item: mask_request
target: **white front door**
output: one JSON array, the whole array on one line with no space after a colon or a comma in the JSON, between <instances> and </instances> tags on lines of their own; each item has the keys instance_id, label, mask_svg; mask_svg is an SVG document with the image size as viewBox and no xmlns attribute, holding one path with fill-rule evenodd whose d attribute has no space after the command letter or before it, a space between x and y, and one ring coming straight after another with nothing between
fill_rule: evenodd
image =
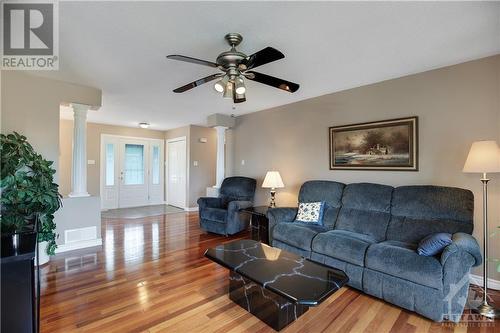
<instances>
[{"instance_id":1,"label":"white front door","mask_svg":"<svg viewBox=\"0 0 500 333\"><path fill-rule=\"evenodd\" d=\"M163 144L163 140L132 138L127 138L108 135L103 135L101 149L101 186L102 208L109 209L127 207L142 206L150 204L162 204L164 201Z\"/></svg>"},{"instance_id":2,"label":"white front door","mask_svg":"<svg viewBox=\"0 0 500 333\"><path fill-rule=\"evenodd\" d=\"M182 138L167 140L167 152L168 156L167 163L167 204L181 208L186 208L186 177L187 169L186 138L182 136Z\"/></svg>"},{"instance_id":3,"label":"white front door","mask_svg":"<svg viewBox=\"0 0 500 333\"><path fill-rule=\"evenodd\" d=\"M135 140L129 139L131 140L120 140L120 178L119 201L119 207L127 207L147 205L149 201L148 194L148 161L147 157L148 153L148 143L143 141Z\"/></svg>"}]
</instances>

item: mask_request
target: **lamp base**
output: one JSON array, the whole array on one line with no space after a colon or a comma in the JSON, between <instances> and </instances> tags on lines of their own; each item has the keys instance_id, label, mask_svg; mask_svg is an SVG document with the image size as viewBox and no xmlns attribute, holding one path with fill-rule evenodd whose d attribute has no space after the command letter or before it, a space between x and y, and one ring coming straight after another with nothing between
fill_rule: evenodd
<instances>
[{"instance_id":1,"label":"lamp base","mask_svg":"<svg viewBox=\"0 0 500 333\"><path fill-rule=\"evenodd\" d=\"M477 307L472 309L472 311L486 317L494 319L499 318L500 318L500 310L491 305L483 303L478 306Z\"/></svg>"},{"instance_id":2,"label":"lamp base","mask_svg":"<svg viewBox=\"0 0 500 333\"><path fill-rule=\"evenodd\" d=\"M270 192L271 196L271 200L269 206L270 208L274 208L276 207L275 202L275 196L276 192L273 188Z\"/></svg>"}]
</instances>

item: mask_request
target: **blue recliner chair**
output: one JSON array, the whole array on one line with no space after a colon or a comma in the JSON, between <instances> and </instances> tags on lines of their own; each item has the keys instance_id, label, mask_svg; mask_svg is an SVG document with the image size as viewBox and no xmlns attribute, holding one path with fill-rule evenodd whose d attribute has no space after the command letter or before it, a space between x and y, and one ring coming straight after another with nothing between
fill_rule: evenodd
<instances>
[{"instance_id":1,"label":"blue recliner chair","mask_svg":"<svg viewBox=\"0 0 500 333\"><path fill-rule=\"evenodd\" d=\"M239 210L245 208L251 207L253 204L256 186L256 180L251 178L243 177L227 177L223 182L220 189L218 198L208 197L202 197L198 199L200 227L209 232L225 235L232 235L248 228L250 218L250 214L240 214Z\"/></svg>"}]
</instances>

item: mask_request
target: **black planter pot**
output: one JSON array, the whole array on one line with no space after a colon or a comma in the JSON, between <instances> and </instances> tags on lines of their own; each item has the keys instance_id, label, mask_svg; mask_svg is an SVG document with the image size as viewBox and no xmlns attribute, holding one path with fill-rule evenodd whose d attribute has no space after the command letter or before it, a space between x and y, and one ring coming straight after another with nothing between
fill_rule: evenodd
<instances>
[{"instance_id":1,"label":"black planter pot","mask_svg":"<svg viewBox=\"0 0 500 333\"><path fill-rule=\"evenodd\" d=\"M36 244L36 232L32 231L27 232L17 233L1 234L1 258L22 255L35 252Z\"/></svg>"}]
</instances>

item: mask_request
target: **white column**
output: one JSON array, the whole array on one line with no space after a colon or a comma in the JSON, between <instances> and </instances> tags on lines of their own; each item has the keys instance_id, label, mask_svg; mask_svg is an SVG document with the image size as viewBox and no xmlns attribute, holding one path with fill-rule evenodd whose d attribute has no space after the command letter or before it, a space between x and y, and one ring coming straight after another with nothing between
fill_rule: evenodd
<instances>
[{"instance_id":1,"label":"white column","mask_svg":"<svg viewBox=\"0 0 500 333\"><path fill-rule=\"evenodd\" d=\"M217 133L217 148L216 171L216 185L213 187L220 188L225 176L225 132L228 127L221 126L217 126L213 128L215 128Z\"/></svg>"},{"instance_id":2,"label":"white column","mask_svg":"<svg viewBox=\"0 0 500 333\"><path fill-rule=\"evenodd\" d=\"M87 114L89 106L80 104L72 104L74 115L73 143L72 176L72 188L69 197L86 197L90 196L87 190L87 162L86 139L86 128Z\"/></svg>"}]
</instances>

